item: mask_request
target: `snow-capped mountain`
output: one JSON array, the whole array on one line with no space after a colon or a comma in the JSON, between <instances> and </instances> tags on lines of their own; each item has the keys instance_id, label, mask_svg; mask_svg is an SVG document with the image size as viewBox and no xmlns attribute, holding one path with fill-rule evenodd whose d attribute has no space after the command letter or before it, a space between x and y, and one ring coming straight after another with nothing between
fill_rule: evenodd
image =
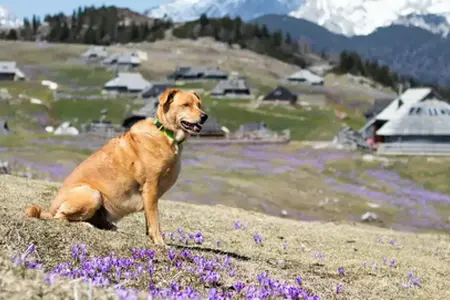
<instances>
[{"instance_id":1,"label":"snow-capped mountain","mask_svg":"<svg viewBox=\"0 0 450 300\"><path fill-rule=\"evenodd\" d=\"M394 24L414 25L428 30L439 31L436 27L443 27L450 28L450 1L446 0L308 0L296 10L289 13L289 15L294 17L308 20L324 27L335 33L341 33L348 36L357 35L367 35L373 32L380 27L385 27ZM429 21L433 19L433 16L442 17L446 21L437 25Z\"/></svg>"},{"instance_id":2,"label":"snow-capped mountain","mask_svg":"<svg viewBox=\"0 0 450 300\"><path fill-rule=\"evenodd\" d=\"M22 26L23 23L21 19L17 18L15 15L10 12L5 8L1 6L0 7L0 28L16 28Z\"/></svg>"},{"instance_id":3,"label":"snow-capped mountain","mask_svg":"<svg viewBox=\"0 0 450 300\"><path fill-rule=\"evenodd\" d=\"M165 15L174 21L188 21L198 19L201 14L205 13L210 17L223 17L227 15L231 17L239 16L244 20L249 20L269 13L278 14L287 14L298 8L300 4L305 0L174 0L174 1L149 9L149 16L162 19Z\"/></svg>"},{"instance_id":4,"label":"snow-capped mountain","mask_svg":"<svg viewBox=\"0 0 450 300\"><path fill-rule=\"evenodd\" d=\"M378 28L396 24L420 27L435 33L447 35L450 30L450 0L445 0L172 0L174 1L149 9L149 16L159 18L166 16L175 21L187 21L196 19L204 13L211 17L221 17L227 15L231 17L239 16L246 21L267 14L284 14L308 20L322 26L335 33L343 34L347 36L360 35L367 35L373 32Z\"/></svg>"}]
</instances>

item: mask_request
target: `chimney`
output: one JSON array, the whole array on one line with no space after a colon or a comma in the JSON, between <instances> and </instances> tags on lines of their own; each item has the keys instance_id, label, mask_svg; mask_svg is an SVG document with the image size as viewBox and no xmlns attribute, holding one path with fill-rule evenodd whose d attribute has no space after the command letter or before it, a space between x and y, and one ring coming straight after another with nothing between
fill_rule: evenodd
<instances>
[{"instance_id":1,"label":"chimney","mask_svg":"<svg viewBox=\"0 0 450 300\"><path fill-rule=\"evenodd\" d=\"M399 83L398 86L398 96L400 96L403 92L403 83Z\"/></svg>"}]
</instances>

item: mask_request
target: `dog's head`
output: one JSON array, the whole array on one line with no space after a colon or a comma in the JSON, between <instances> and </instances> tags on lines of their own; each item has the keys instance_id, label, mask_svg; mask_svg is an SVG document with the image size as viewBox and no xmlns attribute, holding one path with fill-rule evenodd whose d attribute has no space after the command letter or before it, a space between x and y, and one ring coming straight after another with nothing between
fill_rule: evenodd
<instances>
[{"instance_id":1,"label":"dog's head","mask_svg":"<svg viewBox=\"0 0 450 300\"><path fill-rule=\"evenodd\" d=\"M179 135L179 132L190 134L196 134L200 132L202 128L201 124L204 124L208 117L206 113L204 112L200 95L194 91L184 92L175 88L168 88L159 96L159 106L156 114L163 126L175 132Z\"/></svg>"}]
</instances>

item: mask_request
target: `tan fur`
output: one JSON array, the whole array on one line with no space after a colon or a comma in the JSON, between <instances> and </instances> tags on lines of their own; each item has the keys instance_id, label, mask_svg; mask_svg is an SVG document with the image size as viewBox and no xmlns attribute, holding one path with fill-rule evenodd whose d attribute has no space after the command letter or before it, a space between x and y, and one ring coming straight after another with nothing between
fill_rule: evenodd
<instances>
[{"instance_id":1,"label":"tan fur","mask_svg":"<svg viewBox=\"0 0 450 300\"><path fill-rule=\"evenodd\" d=\"M176 181L181 167L180 158L182 147L170 139L155 126L152 119L147 119L138 122L124 135L114 138L84 161L66 178L52 203L48 212L42 212L38 206L30 206L25 209L25 213L28 217L61 219L71 221L87 222L101 228L111 229L116 228L113 224L125 216L135 212L144 211L146 219L146 232L156 244L163 245L163 240L158 219L158 199L172 187ZM204 113L199 95L192 92L184 92L177 89L169 88L160 97L160 102L156 115L165 128L174 130L177 142L183 141L189 136L189 132L181 124L181 120L193 123L201 123L201 117Z\"/></svg>"}]
</instances>

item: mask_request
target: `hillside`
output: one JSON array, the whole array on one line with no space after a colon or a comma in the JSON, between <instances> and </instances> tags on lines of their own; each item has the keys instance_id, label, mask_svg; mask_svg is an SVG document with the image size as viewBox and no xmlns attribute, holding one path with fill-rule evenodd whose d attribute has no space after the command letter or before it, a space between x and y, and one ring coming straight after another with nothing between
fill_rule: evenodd
<instances>
[{"instance_id":1,"label":"hillside","mask_svg":"<svg viewBox=\"0 0 450 300\"><path fill-rule=\"evenodd\" d=\"M379 63L388 65L393 70L403 75L411 76L423 82L444 85L450 85L450 74L444 62L450 60L448 49L450 45L450 39L432 33L424 29L416 27L409 27L398 25L393 25L378 29L374 32L366 36L358 36L348 37L334 33L314 23L304 20L282 15L266 15L250 21L265 26L272 31L281 30L284 34L288 33L295 39L309 42L312 48L317 52L324 51L331 54L340 52L344 50L356 51L363 57L367 59L376 59Z\"/></svg>"},{"instance_id":2,"label":"hillside","mask_svg":"<svg viewBox=\"0 0 450 300\"><path fill-rule=\"evenodd\" d=\"M149 288L156 295L190 294L194 298L196 292L212 300L224 293L226 299L235 294L235 299L253 295L262 298L275 293L301 299L304 293L324 299L431 299L448 299L450 287L445 274L449 274L450 244L447 236L435 234L419 234L403 233L361 225L290 221L219 205L207 206L177 203L166 200L160 202L162 227L170 250L153 247L144 233L144 218L140 213L129 217L119 224L119 232L110 232L57 222L23 219L23 207L32 203L46 206L57 191L57 184L0 175L0 259L1 269L0 284L0 298L17 299L30 298L38 294L47 299L86 299L90 295L96 299L110 299L115 295L127 300L124 290ZM11 264L11 257L26 253L24 266ZM97 287L89 288L83 277L88 275ZM148 249L140 260L139 249ZM187 235L188 244L178 239ZM87 253L75 246L85 245ZM195 241L188 237L189 233L196 235ZM95 264L105 269L96 271ZM34 251L30 251L29 244L34 244ZM51 277L42 272L53 272ZM111 251L115 254L107 258Z\"/></svg>"},{"instance_id":3,"label":"hillside","mask_svg":"<svg viewBox=\"0 0 450 300\"><path fill-rule=\"evenodd\" d=\"M100 45L108 45L147 42L153 42L166 39L172 36L185 39L196 39L202 37L212 37L217 41L225 43L230 47L234 48L238 47L247 49L303 68L307 66L329 60L325 52L318 56L319 51L313 51L308 43L302 42L292 38L291 34L285 34L281 31L269 32L268 27L245 22L239 17L208 18L204 13L197 20L174 24L171 20L166 18L160 19L150 18L130 10L113 6L89 7L75 9L71 17L63 14L47 15L42 23L38 17L34 16L31 20L25 18L23 28L0 31L0 39L26 41L42 41L62 43L76 43ZM400 76L393 74L389 80L379 80L377 75L370 76L383 84L395 88ZM397 78L393 82L391 78ZM354 53L360 60L359 55Z\"/></svg>"}]
</instances>

